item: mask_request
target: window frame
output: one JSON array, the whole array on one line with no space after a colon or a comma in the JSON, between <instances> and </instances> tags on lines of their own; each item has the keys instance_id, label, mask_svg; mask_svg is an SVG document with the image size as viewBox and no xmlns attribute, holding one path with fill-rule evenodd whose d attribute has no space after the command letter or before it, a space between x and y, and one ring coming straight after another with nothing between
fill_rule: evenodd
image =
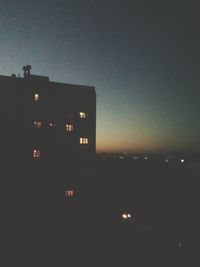
<instances>
[{"instance_id":1,"label":"window frame","mask_svg":"<svg viewBox=\"0 0 200 267\"><path fill-rule=\"evenodd\" d=\"M88 137L80 137L79 140L80 145L88 145L89 144L89 140Z\"/></svg>"},{"instance_id":2,"label":"window frame","mask_svg":"<svg viewBox=\"0 0 200 267\"><path fill-rule=\"evenodd\" d=\"M74 125L72 124L67 124L69 123L65 124L65 131L68 132L73 132L74 130Z\"/></svg>"}]
</instances>

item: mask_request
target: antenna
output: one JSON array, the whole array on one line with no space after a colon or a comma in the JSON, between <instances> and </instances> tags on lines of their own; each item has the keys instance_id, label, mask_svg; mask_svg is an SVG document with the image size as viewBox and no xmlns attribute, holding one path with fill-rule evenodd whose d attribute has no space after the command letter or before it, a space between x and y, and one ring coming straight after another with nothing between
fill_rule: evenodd
<instances>
[{"instance_id":1,"label":"antenna","mask_svg":"<svg viewBox=\"0 0 200 267\"><path fill-rule=\"evenodd\" d=\"M30 76L31 65L25 65L27 66L23 66L23 68L22 68L24 72L24 77L28 76L29 74Z\"/></svg>"},{"instance_id":2,"label":"antenna","mask_svg":"<svg viewBox=\"0 0 200 267\"><path fill-rule=\"evenodd\" d=\"M31 65L27 65L26 68L28 73L26 74L30 75Z\"/></svg>"}]
</instances>

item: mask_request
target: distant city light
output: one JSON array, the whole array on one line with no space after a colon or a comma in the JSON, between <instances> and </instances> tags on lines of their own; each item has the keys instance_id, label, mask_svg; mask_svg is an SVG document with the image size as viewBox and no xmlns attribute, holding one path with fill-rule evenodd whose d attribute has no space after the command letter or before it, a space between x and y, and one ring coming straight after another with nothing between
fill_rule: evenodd
<instances>
[{"instance_id":1,"label":"distant city light","mask_svg":"<svg viewBox=\"0 0 200 267\"><path fill-rule=\"evenodd\" d=\"M167 159L164 161L167 163L170 161Z\"/></svg>"},{"instance_id":2,"label":"distant city light","mask_svg":"<svg viewBox=\"0 0 200 267\"><path fill-rule=\"evenodd\" d=\"M184 163L186 161L183 159L181 159L181 163Z\"/></svg>"},{"instance_id":3,"label":"distant city light","mask_svg":"<svg viewBox=\"0 0 200 267\"><path fill-rule=\"evenodd\" d=\"M143 158L146 160L149 158L146 156Z\"/></svg>"}]
</instances>

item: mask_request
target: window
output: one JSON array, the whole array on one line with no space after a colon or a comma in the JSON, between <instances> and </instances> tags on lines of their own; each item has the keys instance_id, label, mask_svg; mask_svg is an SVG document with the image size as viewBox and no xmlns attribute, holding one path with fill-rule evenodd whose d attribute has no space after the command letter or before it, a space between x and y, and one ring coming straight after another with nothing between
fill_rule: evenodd
<instances>
[{"instance_id":1,"label":"window","mask_svg":"<svg viewBox=\"0 0 200 267\"><path fill-rule=\"evenodd\" d=\"M33 152L33 157L36 158L40 158L41 155L40 150L36 149L34 149Z\"/></svg>"},{"instance_id":2,"label":"window","mask_svg":"<svg viewBox=\"0 0 200 267\"><path fill-rule=\"evenodd\" d=\"M34 124L35 128L41 128L42 124L43 123L39 121L35 121Z\"/></svg>"},{"instance_id":3,"label":"window","mask_svg":"<svg viewBox=\"0 0 200 267\"><path fill-rule=\"evenodd\" d=\"M74 130L74 126L70 124L66 124L66 126L65 127L67 132L72 132Z\"/></svg>"},{"instance_id":4,"label":"window","mask_svg":"<svg viewBox=\"0 0 200 267\"><path fill-rule=\"evenodd\" d=\"M71 190L66 189L68 190L65 190L65 194L67 198L68 197L69 198L74 196L74 190L70 189Z\"/></svg>"},{"instance_id":5,"label":"window","mask_svg":"<svg viewBox=\"0 0 200 267\"><path fill-rule=\"evenodd\" d=\"M122 219L125 220L130 220L132 217L133 216L129 213L123 213L122 215Z\"/></svg>"},{"instance_id":6,"label":"window","mask_svg":"<svg viewBox=\"0 0 200 267\"><path fill-rule=\"evenodd\" d=\"M82 118L86 118L87 116L88 115L84 112L79 112L79 117Z\"/></svg>"},{"instance_id":7,"label":"window","mask_svg":"<svg viewBox=\"0 0 200 267\"><path fill-rule=\"evenodd\" d=\"M39 94L35 94L34 97L34 99L37 103L39 100Z\"/></svg>"},{"instance_id":8,"label":"window","mask_svg":"<svg viewBox=\"0 0 200 267\"><path fill-rule=\"evenodd\" d=\"M49 124L48 122L48 126L51 128L53 128L57 125L55 123L51 122Z\"/></svg>"},{"instance_id":9,"label":"window","mask_svg":"<svg viewBox=\"0 0 200 267\"><path fill-rule=\"evenodd\" d=\"M88 144L88 138L80 138L80 144Z\"/></svg>"}]
</instances>

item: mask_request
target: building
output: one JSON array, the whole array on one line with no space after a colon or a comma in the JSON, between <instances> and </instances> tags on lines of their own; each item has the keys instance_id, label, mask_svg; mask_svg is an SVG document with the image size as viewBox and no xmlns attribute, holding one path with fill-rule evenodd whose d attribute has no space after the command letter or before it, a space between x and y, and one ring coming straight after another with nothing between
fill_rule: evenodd
<instances>
[{"instance_id":1,"label":"building","mask_svg":"<svg viewBox=\"0 0 200 267\"><path fill-rule=\"evenodd\" d=\"M96 151L96 95L94 87L88 86L51 82L48 77L30 74L31 65L23 67L24 73L24 77L18 77L13 74L10 77L6 76L0 76L0 90L1 94L0 101L1 137L1 159L20 159L34 161L43 161L51 159L61 161L66 159L89 158L94 158Z\"/></svg>"}]
</instances>

